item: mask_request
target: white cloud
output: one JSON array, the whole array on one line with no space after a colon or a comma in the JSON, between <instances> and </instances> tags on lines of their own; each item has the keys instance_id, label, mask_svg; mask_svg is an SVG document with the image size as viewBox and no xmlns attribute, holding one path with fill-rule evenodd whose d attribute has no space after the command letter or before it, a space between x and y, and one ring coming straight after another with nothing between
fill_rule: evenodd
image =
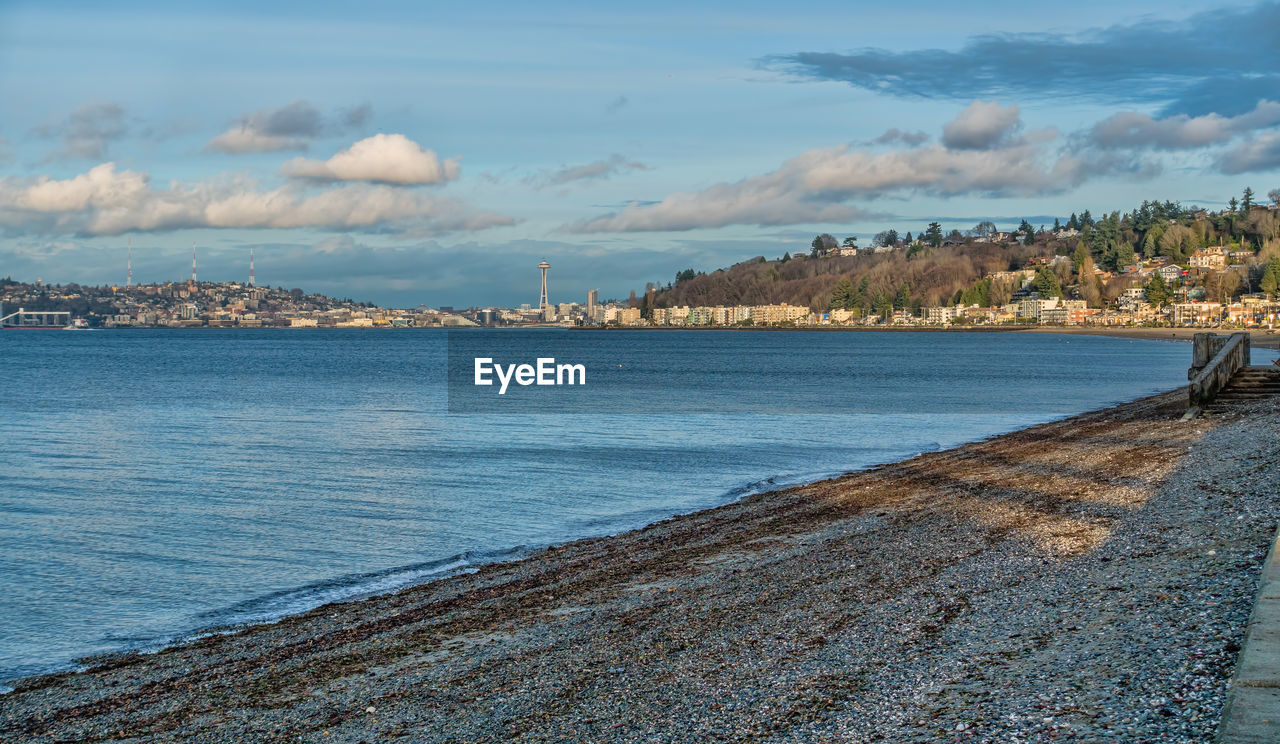
<instances>
[{"instance_id":1,"label":"white cloud","mask_svg":"<svg viewBox=\"0 0 1280 744\"><path fill-rule=\"evenodd\" d=\"M1073 155L1054 156L1047 146L1057 137L1051 130L1032 132L1003 146L989 150L957 149L936 145L878 154L850 150L849 146L813 149L787 161L778 170L732 183L719 184L694 193L673 193L654 205L633 204L616 213L566 226L572 232L676 231L739 224L774 225L838 221L868 214L844 202L854 197L874 198L899 192L918 191L944 197L965 194L983 194L993 196L1029 196L1058 192L1077 186L1089 177L1120 170L1125 164Z\"/></svg>"},{"instance_id":2,"label":"white cloud","mask_svg":"<svg viewBox=\"0 0 1280 744\"><path fill-rule=\"evenodd\" d=\"M434 151L425 149L402 134L379 134L359 141L325 161L297 157L283 165L280 173L292 178L322 181L364 181L376 183L403 185L434 184L456 179L460 169L458 159L440 160Z\"/></svg>"},{"instance_id":3,"label":"white cloud","mask_svg":"<svg viewBox=\"0 0 1280 744\"><path fill-rule=\"evenodd\" d=\"M390 230L413 236L514 224L511 217L472 208L460 202L384 185L346 184L315 193L295 184L264 190L244 176L192 183L171 182L167 188L152 188L148 174L128 170L118 171L113 163L105 163L72 178L59 180L44 176L34 179L0 178L0 226L12 233L109 235L133 231L158 231L187 228L315 228L333 230Z\"/></svg>"},{"instance_id":4,"label":"white cloud","mask_svg":"<svg viewBox=\"0 0 1280 744\"><path fill-rule=\"evenodd\" d=\"M863 213L855 208L814 199L797 184L791 172L777 171L773 173L728 184L719 184L698 192L670 194L659 203L645 206L633 204L614 214L573 224L566 228L573 232L679 231L701 228L721 227L732 224L777 225L807 222L826 222L852 219Z\"/></svg>"},{"instance_id":5,"label":"white cloud","mask_svg":"<svg viewBox=\"0 0 1280 744\"><path fill-rule=\"evenodd\" d=\"M95 167L87 172L66 180L57 180L42 175L24 189L18 190L5 189L6 200L19 208L42 213L72 212L93 209L113 209L136 202L141 194L147 190L147 175L133 171L116 172L114 163L107 163ZM7 179L3 182L7 187L11 181Z\"/></svg>"},{"instance_id":6,"label":"white cloud","mask_svg":"<svg viewBox=\"0 0 1280 744\"><path fill-rule=\"evenodd\" d=\"M1017 105L1013 104L1006 108L1001 106L996 102L985 102L976 99L951 122L944 126L942 142L950 149L988 149L1008 141L1021 126L1019 110Z\"/></svg>"},{"instance_id":7,"label":"white cloud","mask_svg":"<svg viewBox=\"0 0 1280 744\"><path fill-rule=\"evenodd\" d=\"M1193 117L1182 115L1156 119L1148 115L1135 112L1122 112L1106 118L1092 127L1086 136L1089 143L1102 148L1149 148L1169 150L1194 149L1227 142L1247 133L1280 125L1280 103L1264 100L1259 102L1252 111L1232 117L1224 116L1214 113Z\"/></svg>"},{"instance_id":8,"label":"white cloud","mask_svg":"<svg viewBox=\"0 0 1280 744\"><path fill-rule=\"evenodd\" d=\"M1226 152L1219 158L1218 165L1224 173L1233 175L1248 172L1268 171L1280 169L1280 132L1273 132L1250 139L1240 143Z\"/></svg>"}]
</instances>

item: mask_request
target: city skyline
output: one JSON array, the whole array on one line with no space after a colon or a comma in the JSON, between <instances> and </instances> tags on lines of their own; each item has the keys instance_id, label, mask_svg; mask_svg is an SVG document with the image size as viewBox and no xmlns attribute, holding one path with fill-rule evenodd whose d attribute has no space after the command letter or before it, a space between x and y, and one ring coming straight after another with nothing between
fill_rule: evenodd
<instances>
[{"instance_id":1,"label":"city skyline","mask_svg":"<svg viewBox=\"0 0 1280 744\"><path fill-rule=\"evenodd\" d=\"M8 4L0 13L0 122L0 273L20 279L103 284L162 282L182 277L187 243L198 243L202 278L243 282L252 251L259 283L362 298L387 306L531 304L527 267L545 259L557 267L555 295L581 302L590 288L617 298L690 267L707 271L757 255L802 251L819 231L868 237L887 227L917 231L931 220L959 230L989 218L1005 229L1086 209L1129 208L1150 197L1217 207L1249 185L1261 195L1280 185L1280 111L1275 74L1280 5L1171 6L1144 1L1042 9L1030 18L1005 1L961 8L922 2L877 9L808 2L780 18L765 4L619 10L569 2L538 9L501 4L477 10L386 5L353 12L339 4L256 6L180 9L139 1L121 11L87 4Z\"/></svg>"}]
</instances>

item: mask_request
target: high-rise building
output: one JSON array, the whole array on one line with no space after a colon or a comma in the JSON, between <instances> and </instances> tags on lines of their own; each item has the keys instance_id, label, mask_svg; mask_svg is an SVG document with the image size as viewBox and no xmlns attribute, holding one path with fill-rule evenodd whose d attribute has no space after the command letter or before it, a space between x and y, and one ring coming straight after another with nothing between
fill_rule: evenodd
<instances>
[{"instance_id":1,"label":"high-rise building","mask_svg":"<svg viewBox=\"0 0 1280 744\"><path fill-rule=\"evenodd\" d=\"M596 309L598 302L598 289L592 289L588 291L587 298L587 308L586 315L588 319L593 320L595 315Z\"/></svg>"},{"instance_id":2,"label":"high-rise building","mask_svg":"<svg viewBox=\"0 0 1280 744\"><path fill-rule=\"evenodd\" d=\"M541 272L541 287L539 309L545 313L548 306L547 285L547 271L550 267L549 263L544 260L537 265Z\"/></svg>"}]
</instances>

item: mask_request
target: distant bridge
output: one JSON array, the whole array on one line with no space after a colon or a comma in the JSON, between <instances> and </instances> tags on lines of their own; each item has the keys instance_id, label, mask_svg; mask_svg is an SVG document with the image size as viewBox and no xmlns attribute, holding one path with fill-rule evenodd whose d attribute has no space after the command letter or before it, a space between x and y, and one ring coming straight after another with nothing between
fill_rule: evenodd
<instances>
[{"instance_id":1,"label":"distant bridge","mask_svg":"<svg viewBox=\"0 0 1280 744\"><path fill-rule=\"evenodd\" d=\"M0 327L5 328L63 328L70 324L71 313L67 311L28 311L21 308L17 311L0 317Z\"/></svg>"}]
</instances>

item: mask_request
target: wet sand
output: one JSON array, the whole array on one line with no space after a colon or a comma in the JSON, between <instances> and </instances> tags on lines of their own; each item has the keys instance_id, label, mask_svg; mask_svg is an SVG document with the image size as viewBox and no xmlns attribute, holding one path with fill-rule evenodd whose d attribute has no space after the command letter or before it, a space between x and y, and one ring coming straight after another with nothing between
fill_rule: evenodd
<instances>
[{"instance_id":1,"label":"wet sand","mask_svg":"<svg viewBox=\"0 0 1280 744\"><path fill-rule=\"evenodd\" d=\"M1280 414L1269 400L1211 419L1180 421L1186 393L1176 391L827 481L772 492L609 538L583 540L395 594L319 608L307 614L149 655L121 657L85 672L28 679L0 700L0 740L7 742L156 741L231 742L763 741L784 742L1060 741L1205 742L1212 739L1254 597L1258 573L1280 516Z\"/></svg>"}]
</instances>

